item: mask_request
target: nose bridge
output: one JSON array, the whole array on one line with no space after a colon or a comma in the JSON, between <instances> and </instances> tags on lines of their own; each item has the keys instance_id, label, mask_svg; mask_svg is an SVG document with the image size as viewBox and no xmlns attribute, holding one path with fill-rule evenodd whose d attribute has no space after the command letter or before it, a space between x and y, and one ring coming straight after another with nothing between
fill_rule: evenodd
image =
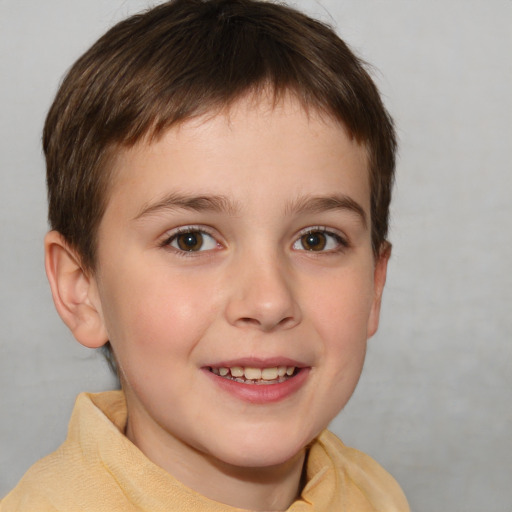
<instances>
[{"instance_id":1,"label":"nose bridge","mask_svg":"<svg viewBox=\"0 0 512 512\"><path fill-rule=\"evenodd\" d=\"M232 286L226 307L226 314L229 322L234 325L247 327L251 326L262 330L269 331L279 328L290 328L300 322L301 317L299 305L295 296L291 271L285 257L277 249L269 248L265 250L261 249L238 254L230 269L230 280Z\"/></svg>"}]
</instances>

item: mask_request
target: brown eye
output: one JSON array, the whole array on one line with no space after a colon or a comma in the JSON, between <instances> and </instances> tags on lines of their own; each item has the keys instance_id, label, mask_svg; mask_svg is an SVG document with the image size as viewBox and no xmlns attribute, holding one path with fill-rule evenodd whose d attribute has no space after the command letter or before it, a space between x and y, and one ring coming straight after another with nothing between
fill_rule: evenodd
<instances>
[{"instance_id":1,"label":"brown eye","mask_svg":"<svg viewBox=\"0 0 512 512\"><path fill-rule=\"evenodd\" d=\"M304 249L310 251L321 251L325 249L327 242L327 238L325 233L317 231L318 232L310 232L306 234L301 237L301 244Z\"/></svg>"},{"instance_id":2,"label":"brown eye","mask_svg":"<svg viewBox=\"0 0 512 512\"><path fill-rule=\"evenodd\" d=\"M349 247L349 244L345 238L338 234L319 227L317 228L312 228L307 231L303 231L303 234L296 239L292 247L294 250L303 251L325 253L338 253Z\"/></svg>"},{"instance_id":3,"label":"brown eye","mask_svg":"<svg viewBox=\"0 0 512 512\"><path fill-rule=\"evenodd\" d=\"M184 228L171 236L161 244L163 247L168 246L172 247L179 253L189 252L187 253L210 251L220 248L220 245L214 237L205 231L190 227L192 228Z\"/></svg>"},{"instance_id":4,"label":"brown eye","mask_svg":"<svg viewBox=\"0 0 512 512\"><path fill-rule=\"evenodd\" d=\"M202 248L203 242L203 237L202 233L198 232L189 232L183 233L177 235L175 239L176 246L183 251L198 251Z\"/></svg>"}]
</instances>

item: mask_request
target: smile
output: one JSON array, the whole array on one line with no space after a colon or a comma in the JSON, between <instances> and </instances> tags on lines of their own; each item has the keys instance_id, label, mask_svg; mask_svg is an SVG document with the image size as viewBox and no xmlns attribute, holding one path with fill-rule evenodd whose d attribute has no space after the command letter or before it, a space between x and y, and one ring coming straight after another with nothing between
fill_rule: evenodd
<instances>
[{"instance_id":1,"label":"smile","mask_svg":"<svg viewBox=\"0 0 512 512\"><path fill-rule=\"evenodd\" d=\"M265 385L275 384L284 382L294 376L297 372L296 366L280 366L264 368L234 366L232 367L210 367L209 371L216 375L224 378L230 380L246 384Z\"/></svg>"}]
</instances>

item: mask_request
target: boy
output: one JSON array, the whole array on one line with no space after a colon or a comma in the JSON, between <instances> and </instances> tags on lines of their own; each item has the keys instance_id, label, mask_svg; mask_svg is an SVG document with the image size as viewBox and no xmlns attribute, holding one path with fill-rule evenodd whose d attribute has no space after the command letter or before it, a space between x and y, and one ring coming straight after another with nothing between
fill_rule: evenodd
<instances>
[{"instance_id":1,"label":"boy","mask_svg":"<svg viewBox=\"0 0 512 512\"><path fill-rule=\"evenodd\" d=\"M78 396L67 439L58 451L36 464L1 504L1 511L184 510L405 511L409 508L397 483L372 459L346 446L324 429L350 398L362 369L367 339L376 332L390 246L386 239L395 149L394 128L375 87L359 61L329 28L285 6L250 0L175 0L117 24L77 61L62 84L47 119L44 132L51 230L45 240L47 273L57 311L80 343L91 348L107 347L119 375L123 391Z\"/></svg>"}]
</instances>

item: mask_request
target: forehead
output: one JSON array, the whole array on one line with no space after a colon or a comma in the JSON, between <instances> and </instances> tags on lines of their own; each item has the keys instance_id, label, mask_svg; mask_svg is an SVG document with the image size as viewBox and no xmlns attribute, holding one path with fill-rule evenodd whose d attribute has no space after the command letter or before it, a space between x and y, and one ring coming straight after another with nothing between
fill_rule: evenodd
<instances>
[{"instance_id":1,"label":"forehead","mask_svg":"<svg viewBox=\"0 0 512 512\"><path fill-rule=\"evenodd\" d=\"M299 191L309 190L313 194L325 194L325 189L348 180L356 181L360 202L369 203L369 180L366 148L351 138L343 124L313 108L307 108L290 93L277 101L269 95L250 94L226 107L184 121L169 128L157 138L142 140L132 147L118 150L113 163L110 198L127 193L128 188L142 192L160 182L163 189L171 187L209 194L230 193L235 196L249 198L255 194L254 180L270 180L277 186L291 186ZM296 181L290 180L295 175Z\"/></svg>"}]
</instances>

